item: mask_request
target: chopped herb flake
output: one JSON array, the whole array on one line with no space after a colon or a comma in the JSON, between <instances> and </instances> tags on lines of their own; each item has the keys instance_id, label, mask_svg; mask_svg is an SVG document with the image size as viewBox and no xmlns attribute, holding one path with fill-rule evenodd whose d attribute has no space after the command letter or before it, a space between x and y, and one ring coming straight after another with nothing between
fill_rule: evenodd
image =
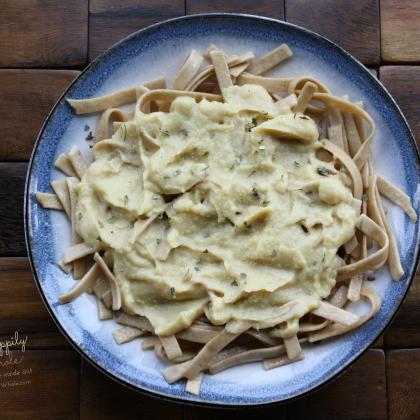
<instances>
[{"instance_id":1,"label":"chopped herb flake","mask_svg":"<svg viewBox=\"0 0 420 420\"><path fill-rule=\"evenodd\" d=\"M81 220L83 216L83 215L80 211L77 216L79 221L80 220Z\"/></svg>"},{"instance_id":2,"label":"chopped herb flake","mask_svg":"<svg viewBox=\"0 0 420 420\"><path fill-rule=\"evenodd\" d=\"M128 195L124 195L124 205L127 206L129 201L129 199Z\"/></svg>"},{"instance_id":3,"label":"chopped herb flake","mask_svg":"<svg viewBox=\"0 0 420 420\"><path fill-rule=\"evenodd\" d=\"M333 173L327 168L325 167L318 167L317 169L317 173L322 176L327 176Z\"/></svg>"},{"instance_id":4,"label":"chopped herb flake","mask_svg":"<svg viewBox=\"0 0 420 420\"><path fill-rule=\"evenodd\" d=\"M253 186L252 189L252 195L254 199L259 200L261 196L260 195L260 194L257 189L256 186Z\"/></svg>"},{"instance_id":5,"label":"chopped herb flake","mask_svg":"<svg viewBox=\"0 0 420 420\"><path fill-rule=\"evenodd\" d=\"M376 279L375 276L367 276L366 279L368 281L374 281Z\"/></svg>"},{"instance_id":6,"label":"chopped herb flake","mask_svg":"<svg viewBox=\"0 0 420 420\"><path fill-rule=\"evenodd\" d=\"M299 162L295 160L294 163L294 164L296 167L300 167L300 162Z\"/></svg>"},{"instance_id":7,"label":"chopped herb flake","mask_svg":"<svg viewBox=\"0 0 420 420\"><path fill-rule=\"evenodd\" d=\"M92 131L89 131L89 132L85 138L86 141L90 141L94 139L94 137Z\"/></svg>"},{"instance_id":8,"label":"chopped herb flake","mask_svg":"<svg viewBox=\"0 0 420 420\"><path fill-rule=\"evenodd\" d=\"M171 297L174 299L176 299L176 291L175 287L171 287L170 290Z\"/></svg>"},{"instance_id":9,"label":"chopped herb flake","mask_svg":"<svg viewBox=\"0 0 420 420\"><path fill-rule=\"evenodd\" d=\"M308 120L310 119L306 116L299 116L299 118L304 120Z\"/></svg>"},{"instance_id":10,"label":"chopped herb flake","mask_svg":"<svg viewBox=\"0 0 420 420\"><path fill-rule=\"evenodd\" d=\"M89 125L85 124L84 129L84 131L88 131L90 129Z\"/></svg>"},{"instance_id":11,"label":"chopped herb flake","mask_svg":"<svg viewBox=\"0 0 420 420\"><path fill-rule=\"evenodd\" d=\"M247 274L243 272L241 272L240 275L241 278L246 278L247 276Z\"/></svg>"},{"instance_id":12,"label":"chopped herb flake","mask_svg":"<svg viewBox=\"0 0 420 420\"><path fill-rule=\"evenodd\" d=\"M305 225L301 224L300 227L301 225L302 230L306 233L310 232L309 231L307 227Z\"/></svg>"},{"instance_id":13,"label":"chopped herb flake","mask_svg":"<svg viewBox=\"0 0 420 420\"><path fill-rule=\"evenodd\" d=\"M235 280L234 279L231 283L232 286L236 286L237 287L239 285L237 281Z\"/></svg>"},{"instance_id":14,"label":"chopped herb flake","mask_svg":"<svg viewBox=\"0 0 420 420\"><path fill-rule=\"evenodd\" d=\"M159 131L163 134L167 136L171 135L170 134L169 131L162 128L159 128Z\"/></svg>"}]
</instances>

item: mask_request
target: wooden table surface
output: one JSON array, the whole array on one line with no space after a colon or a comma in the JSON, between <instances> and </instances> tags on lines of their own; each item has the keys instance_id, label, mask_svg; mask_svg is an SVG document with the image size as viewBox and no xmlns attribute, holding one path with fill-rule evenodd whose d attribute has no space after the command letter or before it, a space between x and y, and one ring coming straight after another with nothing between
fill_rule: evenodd
<instances>
[{"instance_id":1,"label":"wooden table surface","mask_svg":"<svg viewBox=\"0 0 420 420\"><path fill-rule=\"evenodd\" d=\"M420 419L420 280L417 275L407 299L397 317L382 339L339 379L312 395L287 405L247 412L194 408L165 402L133 392L105 377L80 358L58 331L41 302L28 266L23 231L23 190L27 164L34 141L45 117L61 93L86 65L102 51L125 35L157 21L186 14L205 12L237 12L257 14L286 20L317 31L340 44L377 73L399 104L407 117L418 141L420 136L420 0L212 0L0 0L0 121L3 137L0 143L0 339L1 343L17 331L21 338L27 338L25 351L18 366L7 366L5 355L0 357L0 419L182 419L243 418L247 415L262 415L268 419L330 418L343 419Z\"/></svg>"}]
</instances>

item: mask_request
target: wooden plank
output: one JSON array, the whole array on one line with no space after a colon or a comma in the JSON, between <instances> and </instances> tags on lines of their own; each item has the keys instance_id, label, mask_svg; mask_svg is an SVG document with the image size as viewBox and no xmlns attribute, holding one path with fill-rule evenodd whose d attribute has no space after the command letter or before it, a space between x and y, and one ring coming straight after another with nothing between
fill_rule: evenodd
<instances>
[{"instance_id":1,"label":"wooden plank","mask_svg":"<svg viewBox=\"0 0 420 420\"><path fill-rule=\"evenodd\" d=\"M183 407L179 405L175 405L159 399L153 398L131 390L124 386L112 380L94 368L88 363L82 360L80 395L80 420L126 419L131 419L138 418L151 420L154 419L164 419L179 420L183 419Z\"/></svg>"},{"instance_id":2,"label":"wooden plank","mask_svg":"<svg viewBox=\"0 0 420 420\"><path fill-rule=\"evenodd\" d=\"M420 35L420 2L417 0L381 0L381 52L383 60L391 62L416 62L420 61L420 45L419 41Z\"/></svg>"},{"instance_id":3,"label":"wooden plank","mask_svg":"<svg viewBox=\"0 0 420 420\"><path fill-rule=\"evenodd\" d=\"M26 249L24 237L23 222L23 197L25 180L27 167L27 163L0 163L0 200L1 204L0 209L0 257L5 256L22 256L26 255Z\"/></svg>"},{"instance_id":4,"label":"wooden plank","mask_svg":"<svg viewBox=\"0 0 420 420\"><path fill-rule=\"evenodd\" d=\"M0 411L2 419L79 419L79 380L80 358L77 353L69 351L23 351L19 349L12 351L12 358L17 364L10 366L3 365L8 361L8 356L3 355L0 359L0 406Z\"/></svg>"},{"instance_id":5,"label":"wooden plank","mask_svg":"<svg viewBox=\"0 0 420 420\"><path fill-rule=\"evenodd\" d=\"M364 1L352 0L321 0L317 1L309 0L285 0L285 12L286 20L312 30L328 38L344 48L365 64L378 64L380 61L380 41L379 18L379 9L378 0L368 0Z\"/></svg>"},{"instance_id":6,"label":"wooden plank","mask_svg":"<svg viewBox=\"0 0 420 420\"><path fill-rule=\"evenodd\" d=\"M0 160L28 160L42 124L53 106L67 86L75 79L80 72L68 70L0 70L0 119L2 123L3 139L0 143Z\"/></svg>"},{"instance_id":7,"label":"wooden plank","mask_svg":"<svg viewBox=\"0 0 420 420\"><path fill-rule=\"evenodd\" d=\"M420 317L420 273L418 272L414 279L407 296L401 308L398 313L396 318L387 330L385 334L385 342L387 347L397 347L401 348L408 347L420 347L420 325L419 321Z\"/></svg>"},{"instance_id":8,"label":"wooden plank","mask_svg":"<svg viewBox=\"0 0 420 420\"><path fill-rule=\"evenodd\" d=\"M417 140L417 144L420 145L420 109L418 105L420 102L420 66L382 66L380 69L380 79L390 92L401 108L409 123Z\"/></svg>"},{"instance_id":9,"label":"wooden plank","mask_svg":"<svg viewBox=\"0 0 420 420\"><path fill-rule=\"evenodd\" d=\"M25 259L7 258L0 258L0 334L7 334L16 331L21 333L50 331L59 334L55 325L43 304L28 264Z\"/></svg>"},{"instance_id":10,"label":"wooden plank","mask_svg":"<svg viewBox=\"0 0 420 420\"><path fill-rule=\"evenodd\" d=\"M420 349L411 350L402 350L388 351L386 355L386 365L388 396L389 417L391 420L398 419L418 419L420 411Z\"/></svg>"},{"instance_id":11,"label":"wooden plank","mask_svg":"<svg viewBox=\"0 0 420 420\"><path fill-rule=\"evenodd\" d=\"M262 0L258 1L250 0L233 0L229 1L223 0L214 0L210 2L206 0L186 0L186 14L207 13L225 12L234 13L244 13L265 16L277 19L284 19L284 0Z\"/></svg>"},{"instance_id":12,"label":"wooden plank","mask_svg":"<svg viewBox=\"0 0 420 420\"><path fill-rule=\"evenodd\" d=\"M89 60L93 60L96 56L122 38L138 30L154 23L185 14L184 0L144 0L140 2L136 0L126 0L117 2L113 0L89 0Z\"/></svg>"},{"instance_id":13,"label":"wooden plank","mask_svg":"<svg viewBox=\"0 0 420 420\"><path fill-rule=\"evenodd\" d=\"M59 67L80 66L86 64L87 53L88 11L88 2L84 0L20 0L16 1L2 2L0 17L0 67Z\"/></svg>"},{"instance_id":14,"label":"wooden plank","mask_svg":"<svg viewBox=\"0 0 420 420\"><path fill-rule=\"evenodd\" d=\"M185 406L185 420L194 420L198 419L203 420L213 420L217 418L217 420L233 420L252 419L261 417L265 420L283 420L287 419L287 405L277 405L272 407L260 408L229 409L223 410L218 409L216 412L214 408L206 408Z\"/></svg>"},{"instance_id":15,"label":"wooden plank","mask_svg":"<svg viewBox=\"0 0 420 420\"><path fill-rule=\"evenodd\" d=\"M4 342L5 340L9 340L14 337L16 333L21 337L26 340L26 350L36 350L65 349L75 351L68 341L64 337L57 328L55 331L43 332L24 332L16 330L8 334L0 334L0 342Z\"/></svg>"},{"instance_id":16,"label":"wooden plank","mask_svg":"<svg viewBox=\"0 0 420 420\"><path fill-rule=\"evenodd\" d=\"M307 418L310 412L310 419L340 418L363 419L387 419L386 383L385 370L385 356L382 350L376 349L367 351L353 366L335 381L316 392L293 403L288 406L288 418Z\"/></svg>"}]
</instances>

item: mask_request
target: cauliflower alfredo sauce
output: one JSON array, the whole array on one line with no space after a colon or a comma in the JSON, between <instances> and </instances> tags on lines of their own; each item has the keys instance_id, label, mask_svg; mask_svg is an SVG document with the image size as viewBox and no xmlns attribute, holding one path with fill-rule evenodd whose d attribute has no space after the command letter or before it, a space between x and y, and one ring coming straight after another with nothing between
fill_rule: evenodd
<instances>
[{"instance_id":1,"label":"cauliflower alfredo sauce","mask_svg":"<svg viewBox=\"0 0 420 420\"><path fill-rule=\"evenodd\" d=\"M374 171L370 148L376 125L361 104L334 96L324 84L310 77L280 78L260 76L293 55L285 44L257 59L252 52L231 57L212 44L204 55L192 50L168 90L163 78L97 98L67 100L77 114L101 112L94 136L90 131L85 139L91 141L93 162L89 165L75 145L68 154L59 155L54 165L67 176L51 183L55 194L37 192L37 198L42 207L66 212L72 226L72 245L57 264L75 279L80 279L69 292L57 298L64 304L89 291L97 297L99 319L114 319L123 326L112 333L118 345L142 337L142 349L153 349L158 357L173 363L163 373L169 384L186 377L186 391L198 395L204 371L212 374L246 362L262 361L265 370L301 360L305 356L301 346L337 336L359 327L377 313L382 303L374 288L366 286L372 272L387 264L394 281L403 276L397 243L383 207L381 195L400 206L415 223L417 216L407 195ZM360 316L352 312L346 305L363 299L370 303L370 313ZM117 107L132 103L136 106L126 114ZM209 65L202 67L206 55Z\"/></svg>"}]
</instances>

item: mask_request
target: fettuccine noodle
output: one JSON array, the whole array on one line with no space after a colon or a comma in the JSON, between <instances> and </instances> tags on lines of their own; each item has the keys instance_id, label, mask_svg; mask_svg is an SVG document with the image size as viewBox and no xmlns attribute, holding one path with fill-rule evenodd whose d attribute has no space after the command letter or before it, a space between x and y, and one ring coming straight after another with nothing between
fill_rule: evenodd
<instances>
[{"instance_id":1,"label":"fettuccine noodle","mask_svg":"<svg viewBox=\"0 0 420 420\"><path fill-rule=\"evenodd\" d=\"M68 154L59 155L54 165L63 172L66 178L52 182L53 193L36 193L42 207L65 212L72 226L72 243L58 265L79 280L75 287L58 299L64 304L89 291L97 298L99 319L114 319L123 326L112 333L117 345L142 337L142 349L154 349L157 356L174 363L163 372L169 384L187 378L186 391L198 395L204 372L213 374L247 362L262 361L266 370L303 360L303 347L356 329L379 312L381 300L365 279L387 263L394 281L404 275L397 244L381 196L400 206L415 223L418 217L407 195L374 171L370 151L376 124L361 104L334 96L326 85L311 77L277 78L262 75L294 55L285 43L259 59L252 53L232 57L213 44L202 54L193 49L167 89L164 77L97 98L67 100L77 114L101 113L94 135L91 131L93 161L89 165L75 145ZM367 299L372 309L362 317L348 310L347 303ZM130 112L122 112L118 106L134 104Z\"/></svg>"}]
</instances>

